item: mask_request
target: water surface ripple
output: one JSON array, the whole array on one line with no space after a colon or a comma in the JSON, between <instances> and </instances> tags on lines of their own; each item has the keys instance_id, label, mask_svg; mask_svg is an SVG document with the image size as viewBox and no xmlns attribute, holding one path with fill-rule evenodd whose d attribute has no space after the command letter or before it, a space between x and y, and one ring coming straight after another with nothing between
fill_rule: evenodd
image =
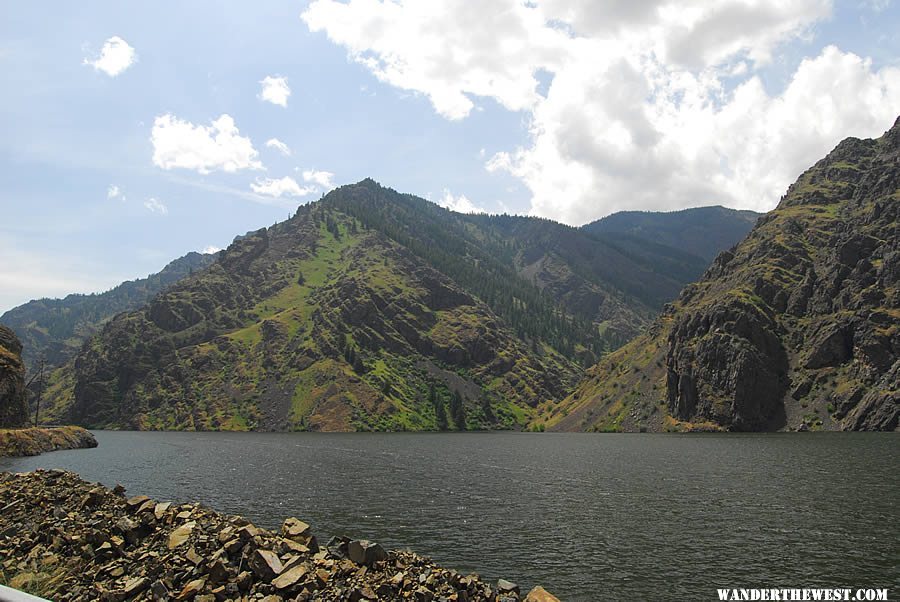
<instances>
[{"instance_id":1,"label":"water surface ripple","mask_svg":"<svg viewBox=\"0 0 900 602\"><path fill-rule=\"evenodd\" d=\"M33 458L0 459L0 470L20 471L56 467L77 471L85 478L163 500L199 501L222 512L245 515L262 527L277 527L286 516L296 516L311 523L321 539L337 533L376 540L393 548L409 548L457 570L510 579L527 588L539 583L565 600L636 600L715 599L715 587L889 587L892 597L900 593L900 480L900 438L893 434L840 433L728 435L654 435L486 434L148 433L100 431L98 449L57 452Z\"/></svg>"}]
</instances>

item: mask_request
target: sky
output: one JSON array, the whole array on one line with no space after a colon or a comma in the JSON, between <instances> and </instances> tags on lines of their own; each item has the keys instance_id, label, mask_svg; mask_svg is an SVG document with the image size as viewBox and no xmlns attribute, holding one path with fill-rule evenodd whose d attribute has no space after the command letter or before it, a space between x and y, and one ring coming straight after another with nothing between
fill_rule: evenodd
<instances>
[{"instance_id":1,"label":"sky","mask_svg":"<svg viewBox=\"0 0 900 602\"><path fill-rule=\"evenodd\" d=\"M331 188L370 177L399 191L416 194L456 210L530 214L579 225L621 210L668 210L714 204L765 211L772 209L791 181L847 136L876 137L891 126L900 111L900 8L891 0L606 0L418 0L259 0L255 2L86 0L79 2L1 0L0 9L0 273L0 313L30 299L106 290L125 280L146 276L189 251L209 252L227 246L235 236L285 219L301 204L317 199Z\"/></svg>"}]
</instances>

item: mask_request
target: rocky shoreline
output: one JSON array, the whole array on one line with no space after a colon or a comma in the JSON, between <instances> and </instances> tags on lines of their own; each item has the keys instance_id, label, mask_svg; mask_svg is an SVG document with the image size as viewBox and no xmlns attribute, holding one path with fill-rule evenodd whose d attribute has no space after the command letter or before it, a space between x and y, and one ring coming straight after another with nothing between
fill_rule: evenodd
<instances>
[{"instance_id":1,"label":"rocky shoreline","mask_svg":"<svg viewBox=\"0 0 900 602\"><path fill-rule=\"evenodd\" d=\"M475 575L465 575L435 565L428 559L407 551L387 551L376 543L337 537L320 544L306 523L291 517L277 533L258 528L242 517L226 516L197 504L176 504L154 501L145 496L127 497L121 485L112 490L85 481L73 473L58 470L40 471L20 474L0 473L0 583L57 601L100 600L110 602L132 600L217 602L227 600L276 602L317 600L326 601L411 600L418 602L480 601L503 602L559 602L539 586L524 595L514 583L501 580L491 585Z\"/></svg>"},{"instance_id":2,"label":"rocky shoreline","mask_svg":"<svg viewBox=\"0 0 900 602\"><path fill-rule=\"evenodd\" d=\"M75 426L11 429L0 429L0 457L33 456L46 452L59 450L89 448L97 447L97 441L91 433L83 428Z\"/></svg>"}]
</instances>

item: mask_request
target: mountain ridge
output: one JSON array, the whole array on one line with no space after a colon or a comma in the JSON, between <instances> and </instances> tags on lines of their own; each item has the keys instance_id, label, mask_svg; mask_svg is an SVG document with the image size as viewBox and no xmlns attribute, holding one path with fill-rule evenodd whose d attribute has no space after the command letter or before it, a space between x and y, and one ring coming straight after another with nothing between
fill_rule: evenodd
<instances>
[{"instance_id":1,"label":"mountain ridge","mask_svg":"<svg viewBox=\"0 0 900 602\"><path fill-rule=\"evenodd\" d=\"M900 119L878 140L847 139L798 178L772 212L761 218L748 237L734 248L719 255L699 282L688 285L646 332L590 369L588 378L557 407L541 407L544 428L560 430L897 430L900 411L900 231Z\"/></svg>"},{"instance_id":2,"label":"mountain ridge","mask_svg":"<svg viewBox=\"0 0 900 602\"><path fill-rule=\"evenodd\" d=\"M239 237L205 269L185 277L151 298L147 305L115 316L64 367L51 373L46 415L93 426L151 429L366 430L524 428L539 405L563 397L579 378L582 364L590 364L640 330L689 277L706 267L702 258L627 234L594 235L546 219L457 214L415 196L402 194L368 179L336 189L320 200L300 207L290 220Z\"/></svg>"},{"instance_id":3,"label":"mountain ridge","mask_svg":"<svg viewBox=\"0 0 900 602\"><path fill-rule=\"evenodd\" d=\"M48 369L52 369L64 363L78 351L84 341L97 332L102 324L117 313L136 308L148 301L151 297L195 270L203 269L214 261L214 255L191 252L170 262L159 271L146 277L124 282L105 292L89 294L70 294L62 298L45 298L33 300L4 312L0 317L0 322L17 332L23 343L23 359L27 367L34 368L41 355L45 357Z\"/></svg>"}]
</instances>

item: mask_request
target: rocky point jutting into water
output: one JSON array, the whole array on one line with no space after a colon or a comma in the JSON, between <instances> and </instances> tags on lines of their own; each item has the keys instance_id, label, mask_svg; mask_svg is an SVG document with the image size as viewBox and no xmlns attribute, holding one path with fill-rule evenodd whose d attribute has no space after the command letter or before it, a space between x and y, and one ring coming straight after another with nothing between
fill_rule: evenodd
<instances>
[{"instance_id":1,"label":"rocky point jutting into water","mask_svg":"<svg viewBox=\"0 0 900 602\"><path fill-rule=\"evenodd\" d=\"M83 481L74 473L54 470L15 475L0 472L0 498L5 503L0 518L0 583L61 601L193 600L197 602L232 600L274 602L316 600L328 601L413 600L420 602L444 601L551 602L558 600L539 587L522 596L518 586L502 579L490 585L475 575L466 575L436 566L426 558L407 551L387 551L376 543L337 537L322 546L306 523L292 517L286 520L279 534L259 529L240 517L226 516L196 504L176 504L154 501L145 496L126 497L121 486L113 490Z\"/></svg>"},{"instance_id":2,"label":"rocky point jutting into water","mask_svg":"<svg viewBox=\"0 0 900 602\"><path fill-rule=\"evenodd\" d=\"M544 407L545 427L563 430L640 430L689 429L772 430L784 429L897 430L900 413L900 119L879 140L848 138L804 174L789 188L776 209L760 220L749 236L732 250L720 254L698 283L687 286L647 333L600 362L585 381L561 405Z\"/></svg>"},{"instance_id":3,"label":"rocky point jutting into water","mask_svg":"<svg viewBox=\"0 0 900 602\"><path fill-rule=\"evenodd\" d=\"M83 428L75 426L63 426L61 427L31 428L11 429L0 429L0 457L27 456L33 456L46 452L70 449L92 448L97 446L97 441L91 433Z\"/></svg>"}]
</instances>

